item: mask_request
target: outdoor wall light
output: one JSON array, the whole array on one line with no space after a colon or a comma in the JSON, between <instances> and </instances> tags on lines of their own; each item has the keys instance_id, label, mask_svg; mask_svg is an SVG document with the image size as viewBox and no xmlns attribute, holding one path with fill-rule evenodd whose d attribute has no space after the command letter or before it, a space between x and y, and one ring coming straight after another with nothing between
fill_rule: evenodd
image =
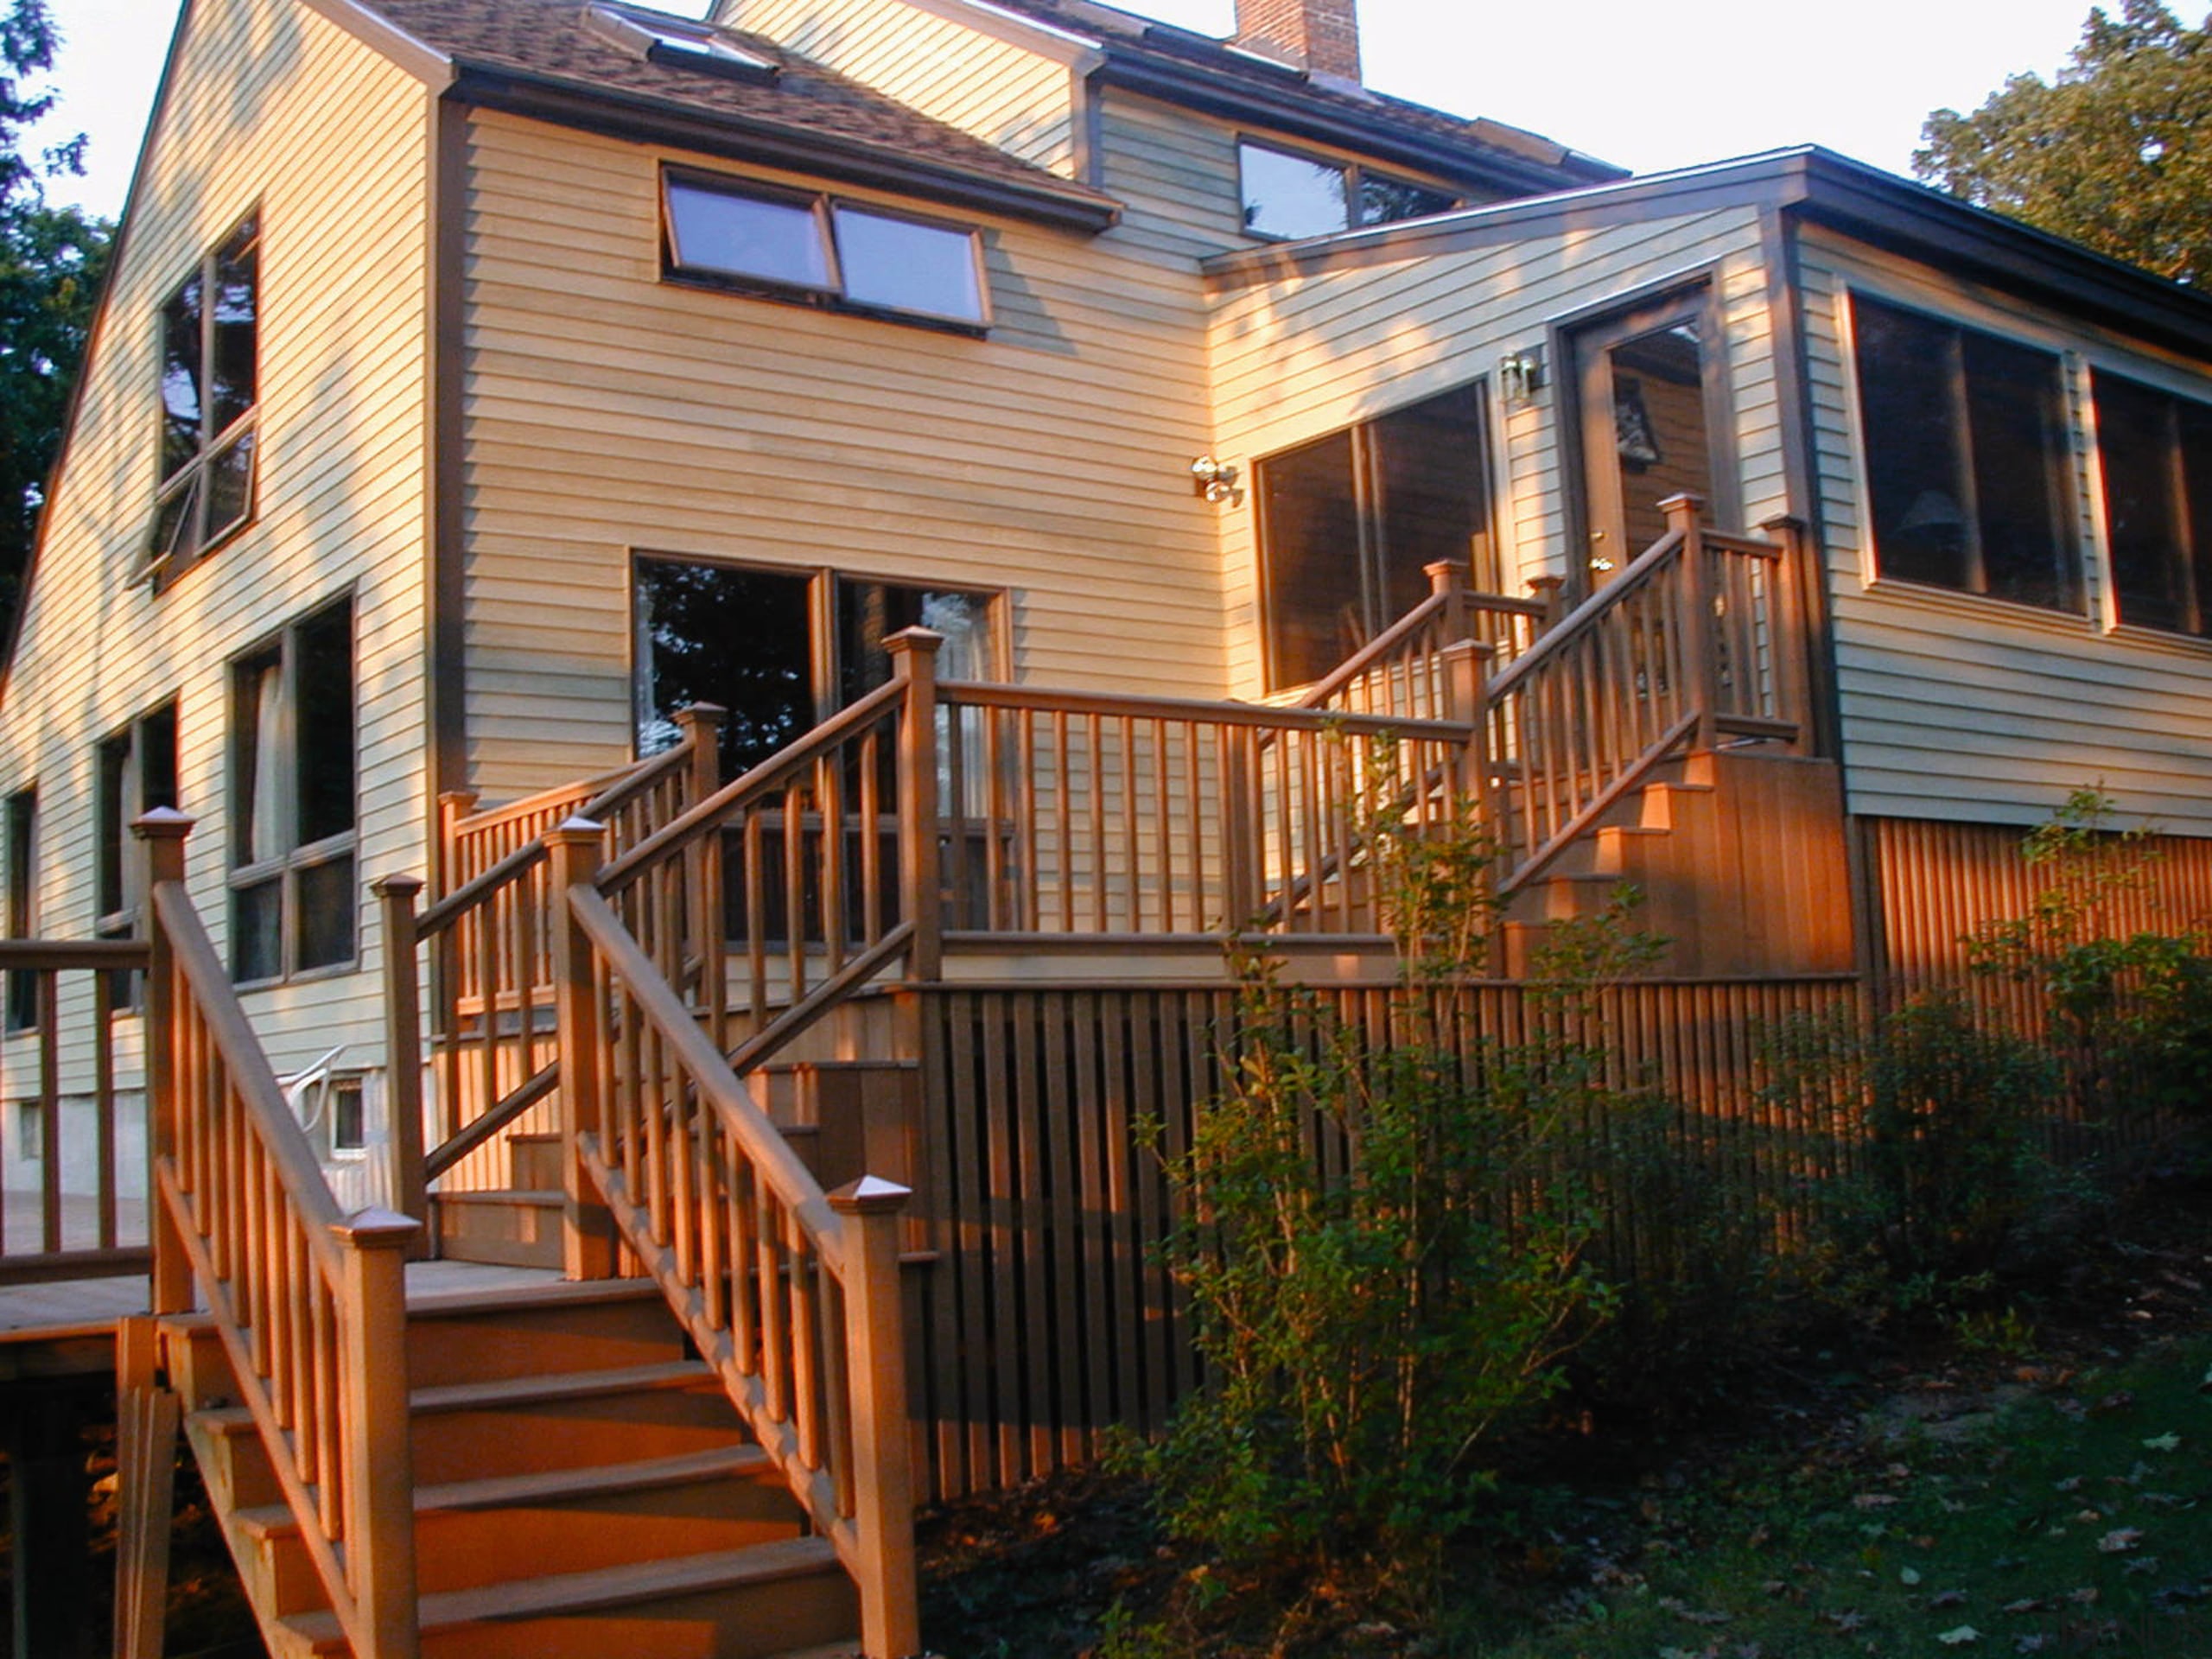
<instances>
[{"instance_id":1,"label":"outdoor wall light","mask_svg":"<svg viewBox=\"0 0 2212 1659\"><path fill-rule=\"evenodd\" d=\"M1241 504L1243 493L1237 485L1239 469L1235 464L1223 462L1210 454L1195 458L1189 467L1195 493L1212 505Z\"/></svg>"},{"instance_id":2,"label":"outdoor wall light","mask_svg":"<svg viewBox=\"0 0 2212 1659\"><path fill-rule=\"evenodd\" d=\"M1540 346L1506 354L1497 365L1502 398L1509 407L1524 406L1533 403L1536 393L1545 384L1544 352Z\"/></svg>"}]
</instances>

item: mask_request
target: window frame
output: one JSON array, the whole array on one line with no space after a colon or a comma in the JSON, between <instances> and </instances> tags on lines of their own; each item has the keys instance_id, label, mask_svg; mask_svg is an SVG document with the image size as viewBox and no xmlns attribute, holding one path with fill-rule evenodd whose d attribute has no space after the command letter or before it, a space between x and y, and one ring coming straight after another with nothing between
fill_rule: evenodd
<instances>
[{"instance_id":1,"label":"window frame","mask_svg":"<svg viewBox=\"0 0 2212 1659\"><path fill-rule=\"evenodd\" d=\"M246 531L257 520L260 461L261 334L266 233L257 202L238 217L201 255L193 269L168 287L155 310L156 364L155 492L144 562L145 574L157 593ZM211 373L216 353L218 307L211 303L219 264L250 226L252 232L245 245L254 255L253 401L227 425L211 431ZM162 391L168 359L168 317L172 305L195 279L200 283L198 399L200 411L198 442L192 457L165 471L168 416ZM239 516L210 533L212 461L242 443L250 446L245 499ZM162 518L170 502L189 493L194 529L181 556L161 545Z\"/></svg>"},{"instance_id":2,"label":"window frame","mask_svg":"<svg viewBox=\"0 0 2212 1659\"><path fill-rule=\"evenodd\" d=\"M2101 558L2106 631L2164 642L2212 648L2212 518L2200 524L2190 510L2192 491L2183 429L2189 410L2212 423L2212 387L2199 381L2179 386L2151 363L2086 355L2083 365L2089 416L2089 448L2095 465L2090 489ZM2172 493L2168 499L2184 545L2165 549L2168 557L2178 555L2186 595L2185 611L2195 613L2196 622L2171 626L2126 615L2113 503L2113 468L2106 449L2110 441L2100 382L2117 382L2135 397L2158 398L2162 404L2163 468ZM2207 446L2207 475L2201 487L2212 495L2212 446Z\"/></svg>"},{"instance_id":3,"label":"window frame","mask_svg":"<svg viewBox=\"0 0 2212 1659\"><path fill-rule=\"evenodd\" d=\"M235 985L245 989L356 973L361 966L362 938L359 849L360 835L360 708L359 664L359 620L357 597L350 588L315 605L229 659L226 666L228 850L226 875L229 916L228 958ZM342 607L346 610L349 684L348 735L352 755L348 827L306 843L296 843L301 790L297 767L301 633ZM284 847L243 863L238 856L255 804L244 758L244 689L246 677L273 658L278 664L280 762L273 772L276 798L272 811L284 829ZM300 884L303 876L346 857L354 861L350 951L343 960L299 966ZM278 887L278 972L251 978L240 976L240 895L273 882Z\"/></svg>"},{"instance_id":4,"label":"window frame","mask_svg":"<svg viewBox=\"0 0 2212 1659\"><path fill-rule=\"evenodd\" d=\"M1361 187L1369 177L1449 198L1449 205L1436 211L1440 213L1457 212L1469 205L1465 194L1367 164L1355 158L1330 154L1240 130L1235 135L1239 230L1249 239L1272 245L1311 238L1257 230L1249 222L1251 202L1247 183L1246 150L1254 148L1282 157L1336 169L1343 175L1347 222L1332 231L1312 232L1313 236L1338 234L1351 231L1376 229L1427 215L1414 215L1364 224L1357 218Z\"/></svg>"},{"instance_id":5,"label":"window frame","mask_svg":"<svg viewBox=\"0 0 2212 1659\"><path fill-rule=\"evenodd\" d=\"M995 321L983 228L972 222L942 218L900 206L666 163L660 169L658 200L662 280L672 284L735 294L979 338L988 335ZM971 263L979 315L971 317L849 297L843 249L836 233L836 215L841 209L965 237ZM826 276L822 285L793 282L684 264L671 187L675 185L741 200L810 209Z\"/></svg>"},{"instance_id":6,"label":"window frame","mask_svg":"<svg viewBox=\"0 0 2212 1659\"><path fill-rule=\"evenodd\" d=\"M181 784L172 789L168 801L151 800L146 776L149 731L166 717L170 730L172 784L177 784L179 700L172 696L99 741L95 751L94 933L100 939L129 939L140 937L145 868L136 854L129 826L138 816L158 806L178 807L181 799ZM117 974L113 1005L118 1012L137 1011L142 1005L142 976L134 970ZM111 861L115 868L114 906L108 906ZM118 775L111 777L110 758L119 753L123 761Z\"/></svg>"},{"instance_id":7,"label":"window frame","mask_svg":"<svg viewBox=\"0 0 2212 1659\"><path fill-rule=\"evenodd\" d=\"M1838 285L1837 335L1847 391L1863 582L1867 586L1945 596L1970 603L2001 605L2018 618L2094 626L2098 607L2092 600L2111 586L2103 546L2083 531L2083 466L2085 444L2080 424L2074 347L2005 314L1990 315L1946 306L1938 296L1905 295L1857 280L1846 280ZM2007 349L2050 359L2055 367L2056 442L2046 451L2044 479L2071 587L2070 604L2051 605L1991 589L1980 518L1969 522L1970 544L1961 552L1970 584L1954 584L1884 568L1878 524L1866 391L1860 366L1863 336L1859 308L1869 304L1953 333L1963 354L1967 336L1977 336ZM1969 474L1975 467L1970 432L1972 394L1962 359L1942 414L1960 430L1958 466Z\"/></svg>"}]
</instances>

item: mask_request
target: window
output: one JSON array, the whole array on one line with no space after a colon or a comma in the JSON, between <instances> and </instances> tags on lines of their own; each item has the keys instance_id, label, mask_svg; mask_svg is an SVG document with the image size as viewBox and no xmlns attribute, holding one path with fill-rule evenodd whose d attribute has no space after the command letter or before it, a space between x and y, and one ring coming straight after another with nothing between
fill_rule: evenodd
<instances>
[{"instance_id":1,"label":"window","mask_svg":"<svg viewBox=\"0 0 2212 1659\"><path fill-rule=\"evenodd\" d=\"M2212 406L2183 399L2100 371L2093 378L2113 584L2120 622L2212 638Z\"/></svg>"},{"instance_id":2,"label":"window","mask_svg":"<svg viewBox=\"0 0 2212 1659\"><path fill-rule=\"evenodd\" d=\"M261 982L351 964L356 952L354 686L352 602L343 600L294 625L268 646L234 664L232 671L231 943L232 975L240 982Z\"/></svg>"},{"instance_id":3,"label":"window","mask_svg":"<svg viewBox=\"0 0 2212 1659\"><path fill-rule=\"evenodd\" d=\"M1853 308L1874 555L1880 575L2054 609L2079 612L2082 603L2076 541L2069 524L2069 450L2060 360L2057 355L1859 296Z\"/></svg>"},{"instance_id":4,"label":"window","mask_svg":"<svg viewBox=\"0 0 2212 1659\"><path fill-rule=\"evenodd\" d=\"M97 754L95 849L96 933L101 938L129 938L137 931L142 872L130 825L145 810L178 807L176 708L172 702L157 709L101 743ZM117 1007L136 1006L138 975L124 972L112 976Z\"/></svg>"},{"instance_id":5,"label":"window","mask_svg":"<svg viewBox=\"0 0 2212 1659\"><path fill-rule=\"evenodd\" d=\"M249 215L168 297L161 309L161 480L150 554L156 580L172 576L251 518L254 510L257 351L258 218Z\"/></svg>"},{"instance_id":6,"label":"window","mask_svg":"<svg viewBox=\"0 0 2212 1659\"><path fill-rule=\"evenodd\" d=\"M8 797L5 811L5 868L8 936L20 940L35 938L36 928L36 862L37 799L35 789L25 789ZM41 976L29 971L7 975L4 1027L10 1033L30 1030L39 1023Z\"/></svg>"},{"instance_id":7,"label":"window","mask_svg":"<svg viewBox=\"0 0 2212 1659\"><path fill-rule=\"evenodd\" d=\"M976 592L892 583L821 571L773 569L641 556L637 562L634 594L637 742L640 755L661 751L678 740L673 715L691 702L713 702L728 710L721 735L722 775L734 778L891 677L890 658L881 642L906 626L922 625L946 635L937 664L941 678L991 678L997 670L990 629L990 595Z\"/></svg>"},{"instance_id":8,"label":"window","mask_svg":"<svg viewBox=\"0 0 2212 1659\"><path fill-rule=\"evenodd\" d=\"M593 6L587 14L589 23L604 36L627 46L648 60L756 81L771 81L776 77L776 66L737 47L711 24L612 6Z\"/></svg>"},{"instance_id":9,"label":"window","mask_svg":"<svg viewBox=\"0 0 2212 1659\"><path fill-rule=\"evenodd\" d=\"M981 330L989 325L988 298L978 233L973 229L819 195L732 184L727 181L671 171L664 180L668 273L811 303Z\"/></svg>"},{"instance_id":10,"label":"window","mask_svg":"<svg viewBox=\"0 0 2212 1659\"><path fill-rule=\"evenodd\" d=\"M1491 550L1487 446L1481 385L1477 382L1260 461L1254 472L1260 522L1269 687L1276 690L1320 679L1432 590L1425 567L1438 561L1459 563L1478 588L1496 587Z\"/></svg>"},{"instance_id":11,"label":"window","mask_svg":"<svg viewBox=\"0 0 2212 1659\"><path fill-rule=\"evenodd\" d=\"M1275 238L1295 239L1446 212L1459 205L1459 199L1448 193L1380 174L1357 165L1242 140L1238 145L1244 228L1253 234Z\"/></svg>"}]
</instances>

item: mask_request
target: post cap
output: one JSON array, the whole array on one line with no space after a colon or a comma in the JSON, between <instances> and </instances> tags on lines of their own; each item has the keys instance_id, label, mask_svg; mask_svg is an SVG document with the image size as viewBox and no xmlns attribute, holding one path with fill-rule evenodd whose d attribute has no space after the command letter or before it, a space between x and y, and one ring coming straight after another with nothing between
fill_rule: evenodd
<instances>
[{"instance_id":1,"label":"post cap","mask_svg":"<svg viewBox=\"0 0 2212 1659\"><path fill-rule=\"evenodd\" d=\"M1671 517L1681 512L1701 515L1708 504L1707 497L1693 490L1676 493L1661 499L1656 505L1661 512Z\"/></svg>"},{"instance_id":2,"label":"post cap","mask_svg":"<svg viewBox=\"0 0 2212 1659\"><path fill-rule=\"evenodd\" d=\"M189 835L197 822L194 817L172 808L157 807L147 810L133 821L130 827L135 836L140 839L181 839Z\"/></svg>"},{"instance_id":3,"label":"post cap","mask_svg":"<svg viewBox=\"0 0 2212 1659\"><path fill-rule=\"evenodd\" d=\"M423 1225L417 1220L381 1207L370 1206L330 1224L333 1236L362 1249L397 1249L410 1244Z\"/></svg>"},{"instance_id":4,"label":"post cap","mask_svg":"<svg viewBox=\"0 0 2212 1659\"><path fill-rule=\"evenodd\" d=\"M392 874L377 878L371 883L371 891L380 898L411 898L421 893L426 884L420 877L404 874Z\"/></svg>"},{"instance_id":5,"label":"post cap","mask_svg":"<svg viewBox=\"0 0 2212 1659\"><path fill-rule=\"evenodd\" d=\"M945 643L945 636L938 631L917 626L898 631L883 640L883 649L894 655L913 651L934 655Z\"/></svg>"},{"instance_id":6,"label":"post cap","mask_svg":"<svg viewBox=\"0 0 2212 1659\"><path fill-rule=\"evenodd\" d=\"M725 706L706 701L699 701L687 704L675 712L673 718L677 723L698 722L719 724L726 718L729 711Z\"/></svg>"},{"instance_id":7,"label":"post cap","mask_svg":"<svg viewBox=\"0 0 2212 1659\"><path fill-rule=\"evenodd\" d=\"M1471 655L1487 659L1495 657L1497 651L1496 645L1466 638L1449 642L1441 648L1440 655L1447 658L1459 655Z\"/></svg>"},{"instance_id":8,"label":"post cap","mask_svg":"<svg viewBox=\"0 0 2212 1659\"><path fill-rule=\"evenodd\" d=\"M556 839L574 840L586 838L596 840L604 835L605 827L602 823L581 814L573 814L545 832L545 838L550 843Z\"/></svg>"},{"instance_id":9,"label":"post cap","mask_svg":"<svg viewBox=\"0 0 2212 1659\"><path fill-rule=\"evenodd\" d=\"M1784 512L1770 515L1759 521L1758 528L1770 533L1779 531L1794 533L1805 531L1810 527L1803 518L1791 513Z\"/></svg>"},{"instance_id":10,"label":"post cap","mask_svg":"<svg viewBox=\"0 0 2212 1659\"><path fill-rule=\"evenodd\" d=\"M825 1195L830 1205L837 1213L866 1216L893 1214L903 1208L913 1194L910 1187L878 1177L865 1175Z\"/></svg>"}]
</instances>

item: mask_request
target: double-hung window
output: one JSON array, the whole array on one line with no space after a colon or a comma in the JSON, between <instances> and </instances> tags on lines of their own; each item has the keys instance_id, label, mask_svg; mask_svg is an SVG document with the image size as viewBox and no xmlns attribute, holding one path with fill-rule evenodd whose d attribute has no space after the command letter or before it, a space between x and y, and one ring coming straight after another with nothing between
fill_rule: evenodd
<instances>
[{"instance_id":1,"label":"double-hung window","mask_svg":"<svg viewBox=\"0 0 2212 1659\"><path fill-rule=\"evenodd\" d=\"M988 327L990 317L980 237L974 228L836 198L671 170L664 178L666 269L669 275L814 304L976 331Z\"/></svg>"},{"instance_id":2,"label":"double-hung window","mask_svg":"<svg viewBox=\"0 0 2212 1659\"><path fill-rule=\"evenodd\" d=\"M352 603L343 599L311 614L232 665L232 738L231 951L234 979L256 983L353 963L357 938L355 709Z\"/></svg>"},{"instance_id":3,"label":"double-hung window","mask_svg":"<svg viewBox=\"0 0 2212 1659\"><path fill-rule=\"evenodd\" d=\"M248 215L170 294L161 309L161 412L160 480L150 557L156 581L173 575L250 520L255 510L259 261L258 215Z\"/></svg>"},{"instance_id":4,"label":"double-hung window","mask_svg":"<svg viewBox=\"0 0 2212 1659\"><path fill-rule=\"evenodd\" d=\"M1295 239L1446 212L1459 205L1459 198L1441 190L1381 173L1352 162L1305 154L1245 138L1238 145L1243 227L1250 234L1277 239Z\"/></svg>"},{"instance_id":5,"label":"double-hung window","mask_svg":"<svg viewBox=\"0 0 2212 1659\"><path fill-rule=\"evenodd\" d=\"M2212 637L2212 405L2181 398L2101 370L2094 374L2094 391L2113 587L2120 624Z\"/></svg>"},{"instance_id":6,"label":"double-hung window","mask_svg":"<svg viewBox=\"0 0 2212 1659\"><path fill-rule=\"evenodd\" d=\"M144 811L179 806L176 706L172 702L157 708L100 743L96 759L94 877L96 893L96 933L100 938L128 938L137 933L143 897L142 868L131 835L130 823ZM137 976L117 975L118 1006L128 1004L136 996Z\"/></svg>"},{"instance_id":7,"label":"double-hung window","mask_svg":"<svg viewBox=\"0 0 2212 1659\"><path fill-rule=\"evenodd\" d=\"M2055 353L1859 296L1853 301L1856 362L1874 554L1878 575L2057 610L2080 612L2082 598L2061 359Z\"/></svg>"}]
</instances>

